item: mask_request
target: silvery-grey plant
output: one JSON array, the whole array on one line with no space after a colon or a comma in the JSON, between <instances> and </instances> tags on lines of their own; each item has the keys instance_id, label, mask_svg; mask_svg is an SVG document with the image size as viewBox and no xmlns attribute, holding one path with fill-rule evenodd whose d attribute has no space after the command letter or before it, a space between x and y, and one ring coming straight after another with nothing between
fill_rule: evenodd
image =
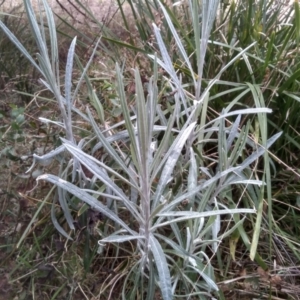
<instances>
[{"instance_id":1,"label":"silvery-grey plant","mask_svg":"<svg viewBox=\"0 0 300 300\"><path fill-rule=\"evenodd\" d=\"M43 0L50 36L50 48L48 50L41 12L39 26L29 0L24 0L25 6L39 50L38 65L2 22L0 26L21 51L41 73L43 84L55 95L64 123L55 122L65 129L66 136L61 147L42 157L34 156L36 162L43 162L55 157L61 159L60 154L66 150L72 155L72 160L58 176L47 174L39 176L38 180L45 180L54 184L57 188L60 204L70 228L74 230L73 219L69 209L69 202L74 198L79 199L111 220L114 230L110 233L100 230L99 255L107 243L116 244L130 242L135 243L137 259L124 280L122 299L136 299L137 292L147 299L153 299L158 287L164 300L173 299L177 297L206 299L218 290L209 253L215 254L221 241L237 229L244 235L243 224L247 213L261 212L262 207L257 195L263 195L264 181L251 178L251 164L264 155L267 159L267 150L278 137L266 138L266 114L271 111L257 102L257 108L231 111L232 103L222 111L220 115L208 123L206 119L210 90L227 67L240 57L246 57L247 49L240 49L239 54L222 69L217 77L212 79L205 91L201 93L201 78L208 39L217 10L218 1L201 1L202 19L199 25L198 2L193 0L190 4L195 32L195 42L197 51L198 73L193 79L195 95L187 94L171 60L157 26L153 26L161 57L150 55L154 66L153 74L148 84L146 97L138 68L134 70L136 98L135 107L128 107L121 69L116 65L118 94L124 121L101 130L88 108L86 113L76 110L73 104L83 79L89 80L86 74L90 61L84 69L78 84L72 93L71 84L76 38L72 41L68 54L65 76L65 92L61 92L59 75L57 38L52 14L47 2ZM98 142L90 154L83 150L88 142L84 140L77 142L73 136L71 112L75 112L91 125ZM241 208L225 205L220 199L228 194L233 185L242 187L250 192L254 188L254 208ZM174 96L174 103L165 112L160 108L157 84L158 76L158 65L164 69ZM240 127L241 116L255 113L258 117L263 142L261 146L249 137L249 124ZM217 166L215 171L208 169L203 149L206 143L216 143L218 150L218 160L214 162ZM182 56L184 62L193 74L189 59L166 11L161 4L162 10ZM234 218L234 225L224 232L220 232L222 215L228 215ZM103 149L111 163L96 159L93 155L97 149ZM68 238L72 238L58 223L53 209L52 217L55 227ZM241 162L242 153L246 146L253 148L253 153ZM100 119L104 125L104 118L100 102L95 97ZM93 179L86 178L81 166L85 166L93 175ZM126 291L126 283L136 282L130 291ZM72 180L68 181L68 169L72 170ZM130 216L124 217L120 212L125 210ZM74 184L75 177L79 177L79 186ZM106 205L99 200L99 195L104 197ZM254 87L249 85L248 92L253 92ZM240 219L233 216L244 215ZM89 185L90 181L98 184ZM228 122L235 117L233 123Z\"/></svg>"}]
</instances>

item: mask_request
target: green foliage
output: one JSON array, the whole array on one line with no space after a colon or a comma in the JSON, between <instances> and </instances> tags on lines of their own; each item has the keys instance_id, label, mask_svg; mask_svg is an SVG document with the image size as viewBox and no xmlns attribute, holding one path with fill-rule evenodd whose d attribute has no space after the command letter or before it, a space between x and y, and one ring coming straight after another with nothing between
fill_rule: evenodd
<instances>
[{"instance_id":1,"label":"green foliage","mask_svg":"<svg viewBox=\"0 0 300 300\"><path fill-rule=\"evenodd\" d=\"M113 260L112 269L122 272L121 276L101 284L101 291L113 289L119 283L117 299L154 299L159 293L164 300L194 297L205 299L224 296L218 285L213 261L215 257L224 276L228 276L220 244L226 239L239 239L249 255L264 271L269 267L263 256L273 255L273 232L284 234L273 219L273 204L271 180L271 168L274 164L270 157L270 147L280 141L282 127L286 144L281 151L290 151L290 147L298 147L298 140L290 132L291 126L297 127L296 113L287 120L287 115L297 108L298 71L296 54L293 66L284 63L295 51L298 41L298 5L295 3L295 18L290 27L284 24L290 21L280 11L280 6L269 16L274 1L239 1L218 7L220 1L192 1L174 6L158 2L128 2L137 30L136 34L127 19L123 3L118 3L128 35L128 43L120 40L98 22L103 29L105 44L99 39L94 45L91 57L85 67L76 53L76 42L82 38L88 40L84 33L72 39L66 58L65 70L60 70L57 31L52 12L46 1L42 0L45 11L46 23L37 18L29 1L25 0L25 8L38 50L37 61L4 23L0 22L1 29L42 76L41 82L56 100L62 122L41 118L42 122L62 128L64 132L60 146L43 156L33 155L32 171L36 164L47 165L50 160L60 162L56 174L43 174L36 180L51 182L53 187L44 199L20 238L16 248L20 248L47 201L51 202L51 219L56 230L70 243L75 243L77 220L86 223L98 218L102 221L95 226L97 244L87 224L84 247L79 255L85 275L92 269L92 261L96 259ZM115 65L114 82L102 81L100 94L94 89L94 78L88 73L100 48L113 57L112 61L122 62L122 54L129 50L148 55L131 60L134 77L130 90L126 86L126 68ZM14 130L19 130L24 119L22 110L14 106L11 115ZM269 254L262 253L259 244L263 228L268 230ZM78 109L75 104L82 89L86 89L88 104L86 110ZM71 245L68 254L74 265L78 264ZM96 20L91 11L76 1L91 19ZM106 103L101 97L108 89L113 90ZM39 238L35 238L35 252L41 252ZM18 267L26 263L26 254L19 258ZM70 272L63 267L59 272L68 278ZM234 260L235 248L230 246L230 257ZM80 70L79 78L74 79L74 70ZM121 259L125 253L130 257L127 262ZM57 296L65 286L65 282L53 297ZM84 132L78 122L89 128ZM47 266L38 270L52 272Z\"/></svg>"}]
</instances>

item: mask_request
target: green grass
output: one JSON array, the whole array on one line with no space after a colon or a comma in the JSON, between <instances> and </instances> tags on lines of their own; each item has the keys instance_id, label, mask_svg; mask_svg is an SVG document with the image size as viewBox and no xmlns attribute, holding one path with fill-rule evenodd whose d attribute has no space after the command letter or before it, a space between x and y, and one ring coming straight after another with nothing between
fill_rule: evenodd
<instances>
[{"instance_id":1,"label":"green grass","mask_svg":"<svg viewBox=\"0 0 300 300\"><path fill-rule=\"evenodd\" d=\"M15 152L3 152L12 162L6 170L13 178L6 193L2 225L7 227L1 236L3 247L2 278L5 298L14 297L16 289L20 299L176 299L226 299L246 296L286 299L298 297L296 269L299 258L298 220L299 210L297 150L298 146L298 51L299 7L297 3L289 9L295 13L287 18L283 6L274 1L252 1L217 5L219 1L193 2L173 6L156 2L118 3L127 38L115 36L108 23L101 39L65 21L59 31L47 2L43 2L47 19L40 25L28 0L24 2L38 53L36 60L25 42L16 38L18 26L0 22L1 34L16 46L14 54L27 59L41 78L40 85L34 87L33 101L24 109L16 107L11 108L10 130L19 130L27 141L35 146L18 150L19 140L13 144L2 137L2 144ZM71 39L62 64L59 52L60 40L72 35L76 31L77 37ZM88 8L74 1L92 21L96 18ZM11 78L19 73L15 67L10 67ZM79 55L84 47L89 57ZM103 28L103 23L98 22L99 29ZM136 16L134 25L131 16Z\"/></svg>"}]
</instances>

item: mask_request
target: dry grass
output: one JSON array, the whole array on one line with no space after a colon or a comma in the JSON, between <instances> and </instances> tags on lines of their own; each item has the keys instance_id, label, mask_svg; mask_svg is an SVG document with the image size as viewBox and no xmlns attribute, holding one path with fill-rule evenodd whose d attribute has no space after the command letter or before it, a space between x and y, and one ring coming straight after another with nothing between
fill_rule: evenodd
<instances>
[{"instance_id":1,"label":"dry grass","mask_svg":"<svg viewBox=\"0 0 300 300\"><path fill-rule=\"evenodd\" d=\"M117 292L121 289L121 280L126 274L127 266L133 262L127 252L122 253L123 261L116 261L115 266L111 262L116 257L111 248L102 257L94 258L86 277L84 268L81 264L85 254L84 243L88 241L80 229L74 244L64 243L54 230L53 226L45 225L44 219L49 221L50 204L46 203L45 208L42 212L40 221L36 223L27 238L24 246L18 250L10 248L20 237L21 232L26 227L49 186L43 186L41 190L36 190L25 197L12 197L10 193L2 197L3 208L1 212L10 212L3 215L0 225L0 244L7 245L0 258L7 263L0 274L0 299L12 299L17 290L19 294L30 295L30 289L35 290L39 299L48 299L58 287L66 283L69 287L75 283L84 288L84 293L77 288L73 295L73 299L106 299L110 288L115 287L110 291ZM277 271L260 274L252 265L247 268L229 269L228 277L232 276L233 280L224 280L219 286L228 299L253 299L258 297L264 299L270 298L270 290L277 294L277 298L273 297L271 299L287 299L287 294L298 296L297 284L291 284L286 280L277 276ZM128 35L121 25L121 16L114 0L81 0L90 9L100 22L106 25L119 37L126 41ZM76 28L90 34L101 34L99 25L86 16L78 7L74 7L76 0L59 1L64 5L59 5L58 0L49 0L49 3L56 14L65 19ZM29 165L13 162L4 174L6 178L11 178L9 182L3 179L3 191L8 185L15 191L24 194L33 188L35 183L33 176L25 183L14 175L22 174L28 169ZM31 115L26 120L28 124L34 120L38 127L26 128L26 136L35 136L38 148L49 143L55 143L44 135L47 129L39 124L40 108L35 106L35 102L31 102L27 107L26 113ZM0 10L17 15L23 13L22 1L4 0L4 4ZM24 144L15 145L19 151L15 154L19 157L30 154L33 149L29 148L31 141L26 139ZM68 287L63 287L60 299L67 299ZM95 72L102 75L104 72L102 64L97 64ZM56 108L49 105L43 112L54 112ZM132 30L135 30L134 22L128 6L128 15L132 22ZM89 237L94 243L97 239L98 235ZM79 271L72 274L72 267L77 267ZM238 259L244 262L244 251ZM97 291L105 290L102 297L101 292L93 298ZM33 0L34 6L37 11L37 0ZM28 257L26 253L34 253L36 254ZM43 245L41 251L36 245ZM34 249L27 249L31 244ZM22 259L14 259L17 255ZM67 51L67 45L62 53ZM113 298L118 299L116 295L112 295ZM65 28L63 23L60 30ZM28 144L28 150L24 145ZM47 239L53 236L53 240ZM23 274L29 274L26 278ZM35 281L30 281L32 277Z\"/></svg>"},{"instance_id":2,"label":"dry grass","mask_svg":"<svg viewBox=\"0 0 300 300\"><path fill-rule=\"evenodd\" d=\"M122 17L120 13L118 5L115 0L81 0L82 5L90 11L94 15L95 19L94 21L75 0L62 1L56 0L50 0L48 2L54 13L57 17L56 20L59 25L59 18L63 19L70 24L77 30L83 30L87 33L97 34L101 34L99 27L99 23L100 23L109 28L114 34L122 39L126 40L126 31L122 25ZM0 11L19 16L24 13L24 6L22 0L15 1L3 0ZM135 31L135 22L131 12L131 8L124 2L123 8L126 15L128 16L127 20L130 25L131 30ZM35 11L38 11L38 0L31 0Z\"/></svg>"}]
</instances>

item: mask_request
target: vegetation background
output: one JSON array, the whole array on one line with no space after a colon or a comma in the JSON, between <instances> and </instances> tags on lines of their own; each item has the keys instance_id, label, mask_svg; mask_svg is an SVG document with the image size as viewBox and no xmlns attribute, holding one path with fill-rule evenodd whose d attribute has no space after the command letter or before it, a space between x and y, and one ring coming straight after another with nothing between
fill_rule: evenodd
<instances>
[{"instance_id":1,"label":"vegetation background","mask_svg":"<svg viewBox=\"0 0 300 300\"><path fill-rule=\"evenodd\" d=\"M300 10L298 1L253 0L245 1L123 1L28 1L18 4L4 0L0 7L0 77L1 211L0 236L1 244L0 299L296 299L300 298L299 279L299 131L298 125L299 97L299 72Z\"/></svg>"}]
</instances>

